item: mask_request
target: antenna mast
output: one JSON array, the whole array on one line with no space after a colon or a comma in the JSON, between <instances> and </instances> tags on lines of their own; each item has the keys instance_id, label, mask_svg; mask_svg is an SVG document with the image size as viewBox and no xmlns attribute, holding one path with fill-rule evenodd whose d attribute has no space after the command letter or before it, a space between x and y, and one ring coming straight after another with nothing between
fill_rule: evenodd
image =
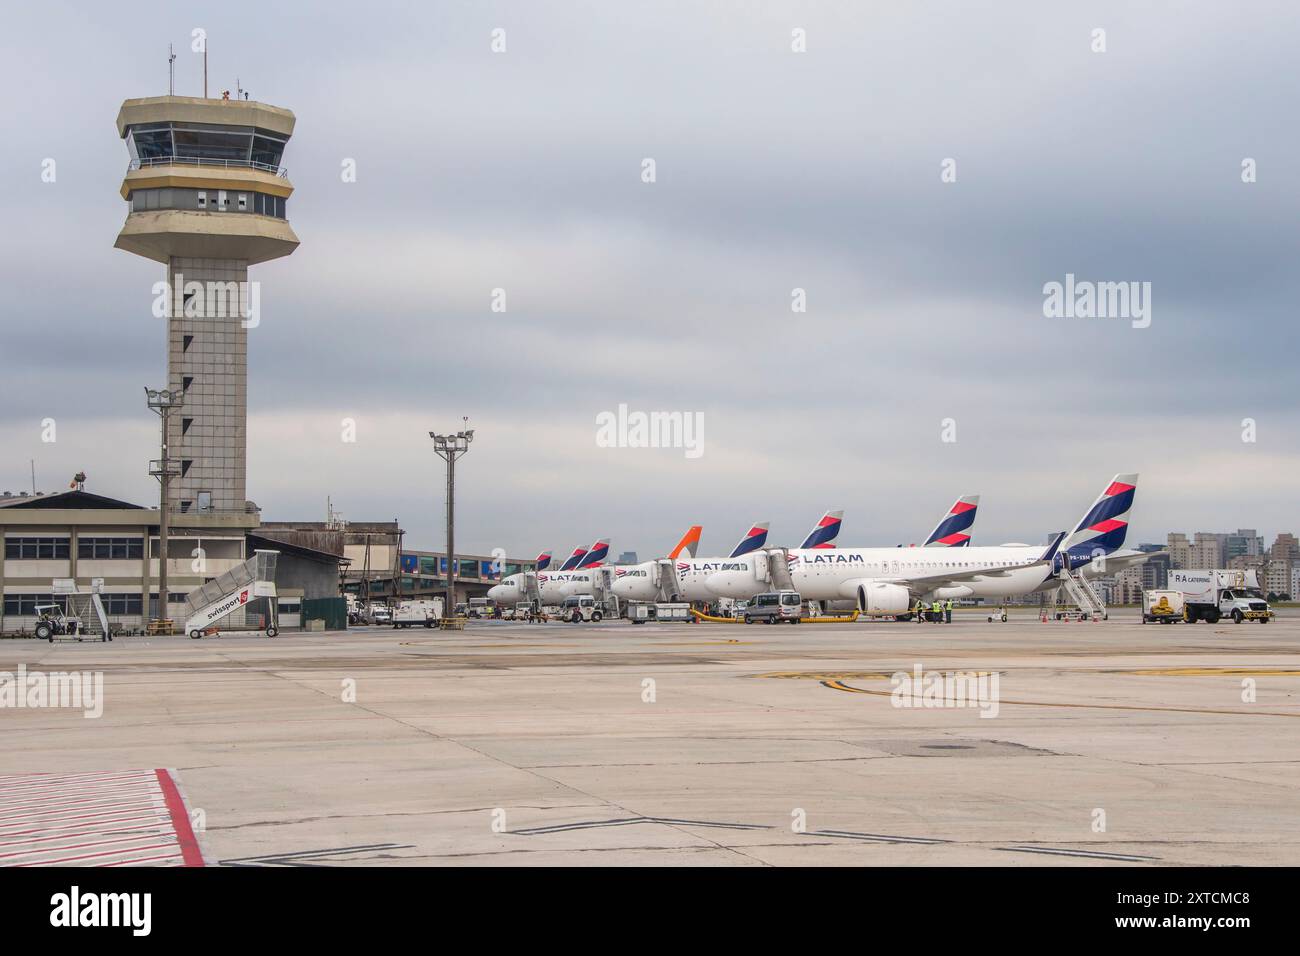
<instances>
[{"instance_id":1,"label":"antenna mast","mask_svg":"<svg viewBox=\"0 0 1300 956\"><path fill-rule=\"evenodd\" d=\"M173 45L169 43L169 96L174 96L174 63L176 59L173 49Z\"/></svg>"}]
</instances>

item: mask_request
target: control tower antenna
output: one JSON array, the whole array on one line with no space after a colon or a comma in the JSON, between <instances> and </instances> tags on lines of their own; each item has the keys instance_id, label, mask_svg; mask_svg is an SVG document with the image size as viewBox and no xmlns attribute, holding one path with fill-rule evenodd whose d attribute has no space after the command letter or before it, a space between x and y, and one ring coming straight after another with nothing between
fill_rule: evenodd
<instances>
[{"instance_id":1,"label":"control tower antenna","mask_svg":"<svg viewBox=\"0 0 1300 956\"><path fill-rule=\"evenodd\" d=\"M169 42L169 96L174 96L174 64L177 56L174 54L173 45Z\"/></svg>"}]
</instances>

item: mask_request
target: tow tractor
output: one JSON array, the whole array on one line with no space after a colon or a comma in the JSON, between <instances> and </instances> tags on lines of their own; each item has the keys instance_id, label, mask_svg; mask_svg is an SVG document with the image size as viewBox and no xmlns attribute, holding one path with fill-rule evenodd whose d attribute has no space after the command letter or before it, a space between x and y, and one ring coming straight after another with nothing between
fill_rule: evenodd
<instances>
[{"instance_id":1,"label":"tow tractor","mask_svg":"<svg viewBox=\"0 0 1300 956\"><path fill-rule=\"evenodd\" d=\"M36 606L35 610L38 616L34 629L34 636L39 640L45 640L51 643L59 636L79 641L99 639L101 642L111 640L108 630L104 629L98 633L84 627L80 618L75 615L69 616L61 605L54 604Z\"/></svg>"},{"instance_id":2,"label":"tow tractor","mask_svg":"<svg viewBox=\"0 0 1300 956\"><path fill-rule=\"evenodd\" d=\"M561 608L561 618L572 623L589 622L600 622L603 618L603 612L592 595L575 595L565 598Z\"/></svg>"},{"instance_id":3,"label":"tow tractor","mask_svg":"<svg viewBox=\"0 0 1300 956\"><path fill-rule=\"evenodd\" d=\"M62 596L64 604L52 604L38 605L35 609L38 619L34 627L34 637L53 643L56 637L80 641L97 639L103 642L112 640L111 629L100 593L102 579L93 580L90 591L80 591L74 579L55 578L52 583L53 594Z\"/></svg>"}]
</instances>

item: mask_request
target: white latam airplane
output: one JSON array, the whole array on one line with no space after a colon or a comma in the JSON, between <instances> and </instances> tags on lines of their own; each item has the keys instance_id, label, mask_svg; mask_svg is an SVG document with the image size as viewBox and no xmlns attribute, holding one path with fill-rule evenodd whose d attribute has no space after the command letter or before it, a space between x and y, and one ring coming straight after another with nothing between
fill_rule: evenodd
<instances>
[{"instance_id":1,"label":"white latam airplane","mask_svg":"<svg viewBox=\"0 0 1300 956\"><path fill-rule=\"evenodd\" d=\"M746 599L771 588L768 571L769 563L779 552L762 551L737 561L715 563L702 577L703 592L708 595L697 599L708 600L714 597ZM926 548L964 548L968 544L976 517L979 499L978 494L960 497L944 516L926 541ZM807 553L824 555L821 560L829 564L838 563L840 553L833 543L841 528L843 511L826 512L798 549L790 550L788 554ZM885 549L897 554L900 548ZM839 598L826 598L833 602Z\"/></svg>"},{"instance_id":2,"label":"white latam airplane","mask_svg":"<svg viewBox=\"0 0 1300 956\"><path fill-rule=\"evenodd\" d=\"M608 555L609 539L601 539L589 548L578 547L558 569L548 570L551 553L545 552L539 558L537 570L509 575L488 590L487 597L502 605L530 599L532 588L529 580L531 576L543 603L556 604L564 598L561 589L580 568L593 564L599 564ZM542 556L546 558L545 566L541 560Z\"/></svg>"},{"instance_id":3,"label":"white latam airplane","mask_svg":"<svg viewBox=\"0 0 1300 956\"><path fill-rule=\"evenodd\" d=\"M725 566L762 547L766 541L769 525L765 522L752 525L727 558L695 558L695 546L683 552L681 544L666 558L630 566L615 567L612 592L622 600L711 600L715 597L702 584L708 568ZM833 540L834 534L830 533L827 541ZM698 534L694 543L698 546Z\"/></svg>"},{"instance_id":4,"label":"white latam airplane","mask_svg":"<svg viewBox=\"0 0 1300 956\"><path fill-rule=\"evenodd\" d=\"M1064 562L1090 576L1112 573L1150 558L1149 553L1122 549L1136 488L1137 474L1120 474L1113 479L1069 535L1062 533L1046 548L1024 545L936 549L865 548L825 551L797 549L786 553L790 581L805 599L824 601L854 599L859 609L871 613L906 613L915 597L995 597L1021 595L1054 586ZM773 587L769 581L757 582L738 573L718 575L708 581L711 591L726 596L748 596Z\"/></svg>"}]
</instances>

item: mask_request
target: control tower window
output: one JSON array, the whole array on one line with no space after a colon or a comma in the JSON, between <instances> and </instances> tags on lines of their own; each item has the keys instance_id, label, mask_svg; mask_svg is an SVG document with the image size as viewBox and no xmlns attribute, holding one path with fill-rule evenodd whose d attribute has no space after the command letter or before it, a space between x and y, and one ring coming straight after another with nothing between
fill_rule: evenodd
<instances>
[{"instance_id":1,"label":"control tower window","mask_svg":"<svg viewBox=\"0 0 1300 956\"><path fill-rule=\"evenodd\" d=\"M169 124L155 124L147 126L133 127L129 132L127 145L132 159L150 159L171 156L173 152L171 128Z\"/></svg>"},{"instance_id":2,"label":"control tower window","mask_svg":"<svg viewBox=\"0 0 1300 956\"><path fill-rule=\"evenodd\" d=\"M278 167L285 148L286 140L259 133L253 136L251 155L251 160L255 163L273 167Z\"/></svg>"},{"instance_id":3,"label":"control tower window","mask_svg":"<svg viewBox=\"0 0 1300 956\"><path fill-rule=\"evenodd\" d=\"M248 162L251 137L248 130L175 126L173 130L176 157Z\"/></svg>"}]
</instances>

